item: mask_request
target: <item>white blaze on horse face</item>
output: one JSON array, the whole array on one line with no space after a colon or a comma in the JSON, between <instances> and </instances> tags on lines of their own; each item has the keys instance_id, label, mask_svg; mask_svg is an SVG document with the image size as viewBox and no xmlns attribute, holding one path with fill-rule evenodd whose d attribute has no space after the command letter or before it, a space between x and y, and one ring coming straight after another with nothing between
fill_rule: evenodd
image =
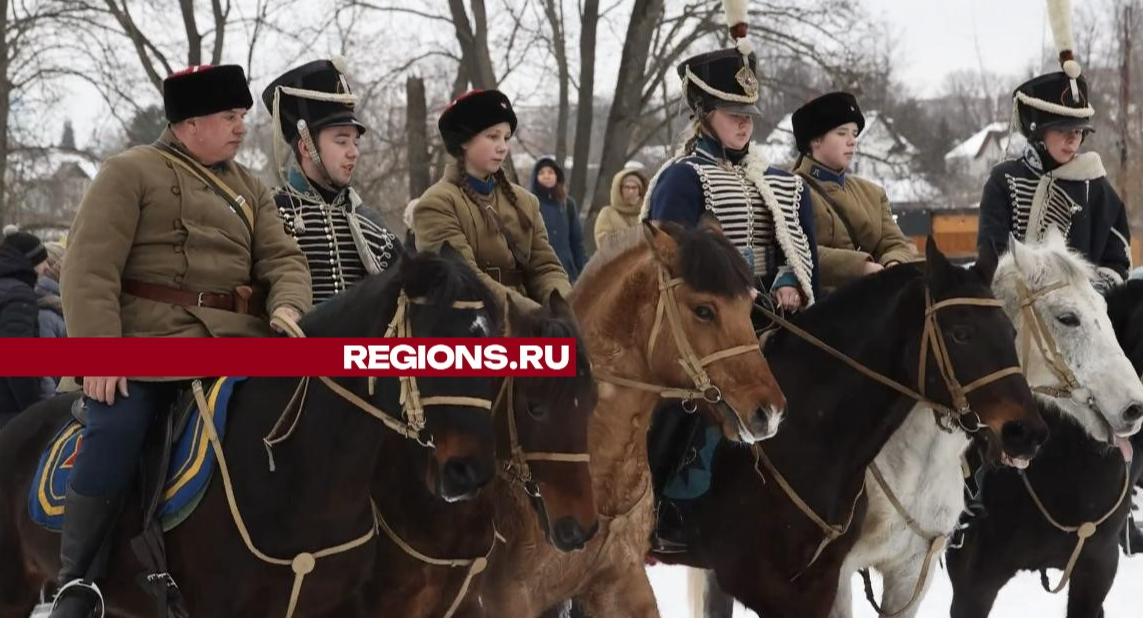
<instances>
[{"instance_id":1,"label":"white blaze on horse face","mask_svg":"<svg viewBox=\"0 0 1143 618\"><path fill-rule=\"evenodd\" d=\"M489 336L491 333L491 329L488 316L481 312L477 312L469 330L479 336Z\"/></svg>"},{"instance_id":2,"label":"white blaze on horse face","mask_svg":"<svg viewBox=\"0 0 1143 618\"><path fill-rule=\"evenodd\" d=\"M1067 250L1058 234L1051 234L1043 244L1029 245L1015 242L999 264L993 286L995 294L1005 302L1007 312L1018 330L1017 349L1023 355L1022 338L1027 335L1016 282L1021 276L1032 293L1058 282L1065 282L1065 286L1037 297L1035 306L1064 361L1074 375L1079 387L1067 398L1048 398L1066 413L1073 417L1098 441L1112 441L1113 435L1126 436L1139 431L1140 423L1127 420L1124 414L1128 407L1143 402L1143 387L1119 344L1107 313L1106 303L1090 282L1092 268L1077 255ZM1032 340L1027 358L1021 358L1031 388L1064 386L1048 364L1040 347Z\"/></svg>"}]
</instances>

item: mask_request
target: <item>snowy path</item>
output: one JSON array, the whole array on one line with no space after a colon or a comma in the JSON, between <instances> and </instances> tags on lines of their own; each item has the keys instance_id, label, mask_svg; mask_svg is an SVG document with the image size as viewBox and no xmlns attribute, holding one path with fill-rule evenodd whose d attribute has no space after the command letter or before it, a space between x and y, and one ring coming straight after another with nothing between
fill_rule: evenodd
<instances>
[{"instance_id":1,"label":"snowy path","mask_svg":"<svg viewBox=\"0 0 1143 618\"><path fill-rule=\"evenodd\" d=\"M1066 606L1066 590L1058 595L1049 595L1040 587L1038 574L1023 573L1001 590L991 615L999 617L1012 617L1063 618ZM1117 578L1104 606L1106 618L1139 618L1143 613L1143 556L1137 556L1129 559L1121 556ZM658 565L648 569L663 618L693 618L687 585L686 568ZM952 597L952 591L947 575L942 568L937 571L929 592L922 604L919 618L947 618ZM855 618L876 618L876 614L865 600L859 576L855 581ZM737 605L734 618L756 618L754 614ZM1052 582L1058 581L1059 572L1048 572Z\"/></svg>"}]
</instances>

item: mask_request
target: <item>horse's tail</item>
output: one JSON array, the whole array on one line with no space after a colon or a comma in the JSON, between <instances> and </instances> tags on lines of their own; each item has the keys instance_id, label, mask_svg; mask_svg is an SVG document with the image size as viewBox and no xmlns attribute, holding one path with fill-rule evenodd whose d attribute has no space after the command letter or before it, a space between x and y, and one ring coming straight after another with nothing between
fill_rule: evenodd
<instances>
[{"instance_id":1,"label":"horse's tail","mask_svg":"<svg viewBox=\"0 0 1143 618\"><path fill-rule=\"evenodd\" d=\"M691 604L691 611L690 615L694 618L704 618L706 614L706 605L705 601L707 588L707 573L705 570L696 568L687 568L687 589Z\"/></svg>"}]
</instances>

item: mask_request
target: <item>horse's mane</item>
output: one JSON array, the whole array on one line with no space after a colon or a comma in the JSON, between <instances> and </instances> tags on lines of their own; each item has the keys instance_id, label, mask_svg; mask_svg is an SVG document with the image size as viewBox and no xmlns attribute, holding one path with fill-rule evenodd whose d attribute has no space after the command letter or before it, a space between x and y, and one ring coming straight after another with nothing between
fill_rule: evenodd
<instances>
[{"instance_id":1,"label":"horse's mane","mask_svg":"<svg viewBox=\"0 0 1143 618\"><path fill-rule=\"evenodd\" d=\"M564 401L568 398L576 396L592 386L593 381L589 351L575 322L556 317L546 308L538 308L516 313L512 327L513 335L522 337L575 338L575 348L577 372L575 378L535 379L536 383L542 385L546 400L551 401Z\"/></svg>"},{"instance_id":2,"label":"horse's mane","mask_svg":"<svg viewBox=\"0 0 1143 618\"><path fill-rule=\"evenodd\" d=\"M1143 369L1143 280L1130 280L1111 289L1106 296L1109 317L1117 336L1137 372Z\"/></svg>"},{"instance_id":3,"label":"horse's mane","mask_svg":"<svg viewBox=\"0 0 1143 618\"><path fill-rule=\"evenodd\" d=\"M503 316L499 301L479 279L473 270L457 260L432 253L423 252L403 256L396 264L379 274L370 275L348 290L321 304L303 318L299 325L309 336L345 336L348 329L354 329L356 335L380 336L394 313L399 292L404 289L409 296L427 301L419 310L429 312L427 321L435 322L448 320L452 302L460 300L483 300L493 333L502 333ZM368 325L368 333L360 332Z\"/></svg>"},{"instance_id":4,"label":"horse's mane","mask_svg":"<svg viewBox=\"0 0 1143 618\"><path fill-rule=\"evenodd\" d=\"M1016 273L1020 274L1032 290L1061 281L1066 285L1083 287L1094 278L1094 268L1084 257L1064 245L1062 241L1049 240L1043 243L1024 244L1018 252L1009 251L1000 257L992 288L999 290L997 296L1003 298L1016 298Z\"/></svg>"},{"instance_id":5,"label":"horse's mane","mask_svg":"<svg viewBox=\"0 0 1143 618\"><path fill-rule=\"evenodd\" d=\"M736 248L719 232L709 229L685 228L676 223L660 223L660 229L672 237L678 245L673 267L675 276L680 276L688 286L698 291L733 298L748 292L753 286L753 279L748 266ZM582 271L576 283L576 292L590 287L606 266L628 253L641 249L650 251L644 241L644 231L642 225L637 225L609 237L609 242L595 254Z\"/></svg>"}]
</instances>

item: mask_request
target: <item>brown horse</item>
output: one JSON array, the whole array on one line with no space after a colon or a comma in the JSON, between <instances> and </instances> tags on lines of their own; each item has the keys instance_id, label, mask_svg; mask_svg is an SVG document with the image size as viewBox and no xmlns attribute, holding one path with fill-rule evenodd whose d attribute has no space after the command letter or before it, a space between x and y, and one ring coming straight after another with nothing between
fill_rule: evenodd
<instances>
[{"instance_id":1,"label":"brown horse","mask_svg":"<svg viewBox=\"0 0 1143 618\"><path fill-rule=\"evenodd\" d=\"M712 403L702 408L730 439L750 443L774 435L786 402L758 348L751 320L753 282L743 259L728 241L705 223L690 231L671 224L635 228L613 246L593 258L579 278L571 302L584 330L601 393L589 427L592 481L601 516L600 533L579 553L562 553L547 545L532 520L529 501L500 480L489 488L497 494L497 525L508 541L503 554L491 561L483 589L483 612L499 618L531 618L572 595L580 595L591 616L657 617L657 605L643 566L654 521L646 436L653 410L661 396L704 398Z\"/></svg>"},{"instance_id":2,"label":"brown horse","mask_svg":"<svg viewBox=\"0 0 1143 618\"><path fill-rule=\"evenodd\" d=\"M865 512L864 472L916 403L912 397L856 371L787 330L779 330L768 341L764 349L789 399L790 410L780 435L754 451L722 445L714 456L711 489L697 501L694 517L689 520L689 553L658 556L662 561L715 570L720 587L763 617L827 617L835 598L842 562L857 538ZM937 418L946 428L995 433L1009 459L1030 459L1047 437L1047 429L1019 368L1012 324L994 300L989 285L995 270L995 255L969 271L950 265L930 238L925 264L900 265L845 287L794 318L793 323L866 367L901 385L916 385L937 409L958 410L952 392L965 392L970 411L966 416Z\"/></svg>"},{"instance_id":3,"label":"brown horse","mask_svg":"<svg viewBox=\"0 0 1143 618\"><path fill-rule=\"evenodd\" d=\"M513 337L574 337L577 341L577 375L573 378L518 378L506 380L495 408L497 449L502 479L533 506L532 526L560 552L581 549L598 527L590 475L587 466L587 422L598 398L590 361L570 306L555 292L545 308L522 312L510 307L508 320ZM385 534L378 544L377 573L363 591L356 611L362 616L441 617L453 615L461 607L465 613L479 611L483 569L489 560L501 560L503 542L494 525L493 494L486 489L470 501L450 503L428 493L406 469L409 458L379 461L372 487L380 510Z\"/></svg>"},{"instance_id":4,"label":"brown horse","mask_svg":"<svg viewBox=\"0 0 1143 618\"><path fill-rule=\"evenodd\" d=\"M380 379L372 397L365 378L310 385L289 438L274 447L275 470L269 467L263 439L272 432L300 381L290 378L252 378L237 386L230 401L231 415L223 447L237 507L245 521L253 546L286 564L270 564L253 555L236 526L220 471L216 470L203 499L189 519L166 535L167 563L191 615L283 617L290 613L292 588L301 583L294 614L308 616L340 615L341 604L376 571L376 553L366 544L327 557L304 554L354 540L372 542L375 519L368 486L379 461L393 456L380 448L386 437L395 437L380 420L362 411L360 402L396 415L387 422L399 423L401 387L397 379ZM423 254L404 258L399 266L366 281L307 316L300 325L311 336L382 336L401 306L406 307L410 331L417 336L485 336L501 334L501 313L493 296L455 252L447 249L442 256ZM60 397L28 410L0 433L0 618L26 618L34 605L42 584L54 580L59 568L59 537L30 521L27 497L37 463L48 441L68 419L73 397ZM488 408L461 402L427 406L420 441L436 448L417 447L405 455L425 490L452 499L469 495L495 474L493 423ZM128 545L140 526L139 491L135 491L111 542L107 576L97 582L105 593L108 612L120 616L152 616L156 603L135 581L142 569ZM485 399L490 407L499 381L491 378L423 378L417 383L426 404L431 397ZM305 574L307 565L315 568L296 583L295 570Z\"/></svg>"}]
</instances>

